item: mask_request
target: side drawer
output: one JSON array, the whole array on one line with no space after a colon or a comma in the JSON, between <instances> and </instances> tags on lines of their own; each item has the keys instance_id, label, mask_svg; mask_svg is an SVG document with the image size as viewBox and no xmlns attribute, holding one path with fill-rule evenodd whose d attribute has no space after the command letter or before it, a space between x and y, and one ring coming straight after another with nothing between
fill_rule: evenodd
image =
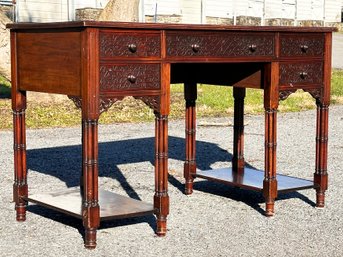
<instances>
[{"instance_id":1,"label":"side drawer","mask_svg":"<svg viewBox=\"0 0 343 257\"><path fill-rule=\"evenodd\" d=\"M319 61L320 62L310 62L312 63L302 62L280 63L280 86L290 88L299 86L304 85L322 85L323 81L323 62Z\"/></svg>"},{"instance_id":2,"label":"side drawer","mask_svg":"<svg viewBox=\"0 0 343 257\"><path fill-rule=\"evenodd\" d=\"M280 56L283 57L295 57L293 56L302 57L308 56L313 57L323 57L324 53L324 34L320 33L321 34L307 34L306 35L302 34L280 34Z\"/></svg>"},{"instance_id":3,"label":"side drawer","mask_svg":"<svg viewBox=\"0 0 343 257\"><path fill-rule=\"evenodd\" d=\"M161 69L159 64L101 64L100 67L100 91L118 91L129 90L156 89L156 90L160 89L161 73Z\"/></svg>"},{"instance_id":4,"label":"side drawer","mask_svg":"<svg viewBox=\"0 0 343 257\"><path fill-rule=\"evenodd\" d=\"M225 31L221 32L205 32L201 33L197 32L185 32L179 33L168 32L166 37L167 45L167 57L188 57L192 56L197 57L208 57L212 58L225 57L236 57L267 56L274 57L274 33L260 33L230 32Z\"/></svg>"},{"instance_id":5,"label":"side drawer","mask_svg":"<svg viewBox=\"0 0 343 257\"><path fill-rule=\"evenodd\" d=\"M117 57L161 57L161 40L160 33L155 33L151 32L143 33L142 32L135 34L134 32L124 33L126 32L101 31L100 34L100 58L103 59Z\"/></svg>"}]
</instances>

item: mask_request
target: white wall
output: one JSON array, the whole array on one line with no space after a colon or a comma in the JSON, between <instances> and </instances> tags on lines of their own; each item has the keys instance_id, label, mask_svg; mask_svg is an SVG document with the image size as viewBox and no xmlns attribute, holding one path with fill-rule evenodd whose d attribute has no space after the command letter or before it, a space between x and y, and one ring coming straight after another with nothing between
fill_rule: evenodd
<instances>
[{"instance_id":1,"label":"white wall","mask_svg":"<svg viewBox=\"0 0 343 257\"><path fill-rule=\"evenodd\" d=\"M157 7L157 14L160 15L174 15L172 14L180 15L181 11L180 0L144 0L144 11L146 15L155 15L156 9Z\"/></svg>"},{"instance_id":2,"label":"white wall","mask_svg":"<svg viewBox=\"0 0 343 257\"><path fill-rule=\"evenodd\" d=\"M202 0L182 0L181 2L181 6L182 22L184 23L193 24L197 24L202 23Z\"/></svg>"},{"instance_id":3,"label":"white wall","mask_svg":"<svg viewBox=\"0 0 343 257\"><path fill-rule=\"evenodd\" d=\"M213 17L228 18L232 18L234 15L234 8L233 10L234 5L234 1L226 0L205 0L204 3L204 14L207 16Z\"/></svg>"},{"instance_id":4,"label":"white wall","mask_svg":"<svg viewBox=\"0 0 343 257\"><path fill-rule=\"evenodd\" d=\"M67 5L67 0L17 0L17 9L19 10L18 21L37 22L47 22L64 20L68 20Z\"/></svg>"},{"instance_id":5,"label":"white wall","mask_svg":"<svg viewBox=\"0 0 343 257\"><path fill-rule=\"evenodd\" d=\"M328 22L337 22L341 20L340 16L342 5L343 4L339 2L341 1L335 0L325 0L325 20Z\"/></svg>"},{"instance_id":6,"label":"white wall","mask_svg":"<svg viewBox=\"0 0 343 257\"><path fill-rule=\"evenodd\" d=\"M248 16L259 17L263 19L278 18L305 20L323 20L324 16L326 22L341 22L341 9L343 5L343 0L238 0L140 0L144 2L144 11L145 15L154 15L157 2L157 15L182 15L182 23L203 23L205 16L228 18L233 18L236 16ZM75 16L75 9L87 7L103 7L107 4L108 0L17 0L18 16L18 21L44 22L73 20Z\"/></svg>"}]
</instances>

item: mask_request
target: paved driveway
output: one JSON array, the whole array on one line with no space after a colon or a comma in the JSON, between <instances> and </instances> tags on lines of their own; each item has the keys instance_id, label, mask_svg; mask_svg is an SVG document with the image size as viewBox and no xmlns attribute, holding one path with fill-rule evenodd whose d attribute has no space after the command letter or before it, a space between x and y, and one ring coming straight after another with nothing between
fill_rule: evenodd
<instances>
[{"instance_id":1,"label":"paved driveway","mask_svg":"<svg viewBox=\"0 0 343 257\"><path fill-rule=\"evenodd\" d=\"M343 69L343 33L334 33L333 36L333 49L332 62L333 68L336 68Z\"/></svg>"}]
</instances>

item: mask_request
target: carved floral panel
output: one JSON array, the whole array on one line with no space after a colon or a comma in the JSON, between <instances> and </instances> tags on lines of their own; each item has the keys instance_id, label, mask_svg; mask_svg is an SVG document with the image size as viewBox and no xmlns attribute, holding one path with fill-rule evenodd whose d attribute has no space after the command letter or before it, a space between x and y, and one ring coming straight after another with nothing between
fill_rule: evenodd
<instances>
[{"instance_id":1,"label":"carved floral panel","mask_svg":"<svg viewBox=\"0 0 343 257\"><path fill-rule=\"evenodd\" d=\"M281 56L289 57L294 56L323 56L324 50L324 35L304 35L280 35L280 48Z\"/></svg>"},{"instance_id":2,"label":"carved floral panel","mask_svg":"<svg viewBox=\"0 0 343 257\"><path fill-rule=\"evenodd\" d=\"M280 85L288 86L293 88L293 84L322 84L323 78L323 62L303 63L280 63Z\"/></svg>"},{"instance_id":3,"label":"carved floral panel","mask_svg":"<svg viewBox=\"0 0 343 257\"><path fill-rule=\"evenodd\" d=\"M100 91L113 91L122 90L145 89L160 89L160 64L102 64L100 67Z\"/></svg>"},{"instance_id":4,"label":"carved floral panel","mask_svg":"<svg viewBox=\"0 0 343 257\"><path fill-rule=\"evenodd\" d=\"M113 33L107 32L109 33L100 33L100 58L121 57L146 57L151 56L160 57L161 53L161 45L160 34L143 34L145 33L135 34L134 33L126 34Z\"/></svg>"},{"instance_id":5,"label":"carved floral panel","mask_svg":"<svg viewBox=\"0 0 343 257\"><path fill-rule=\"evenodd\" d=\"M167 34L167 56L201 56L222 57L231 56L235 57L248 56L274 56L274 34L267 34L257 33L259 34L249 33L250 34L235 32L237 33L228 32L222 33L185 33L183 34L179 33L175 34L171 33Z\"/></svg>"}]
</instances>

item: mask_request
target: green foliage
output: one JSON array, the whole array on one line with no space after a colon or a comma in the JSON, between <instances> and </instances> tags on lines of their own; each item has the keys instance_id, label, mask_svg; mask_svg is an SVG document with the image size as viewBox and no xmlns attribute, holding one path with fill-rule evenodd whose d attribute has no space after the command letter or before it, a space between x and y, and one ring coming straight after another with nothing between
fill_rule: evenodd
<instances>
[{"instance_id":1,"label":"green foliage","mask_svg":"<svg viewBox=\"0 0 343 257\"><path fill-rule=\"evenodd\" d=\"M27 116L27 128L80 126L81 116L80 111L76 109L72 102L66 99L65 101L54 103L38 103L33 101L28 103ZM200 84L198 87L197 112L197 117L224 116L228 116L233 114L233 106L232 87L205 85ZM128 97L121 101L117 102L106 112L101 115L100 120L100 124L107 124L117 122L136 122L153 121L154 117L153 112L141 101ZM280 102L279 110L282 112L299 111L315 108L315 102L309 94L301 91L297 91L284 101ZM12 129L12 123L10 93L10 84L4 79L0 77L0 98L5 98L0 100L0 129ZM183 85L179 84L171 85L171 107L170 118L183 118L185 107L183 93ZM253 89L247 89L245 101L245 114L258 114L263 113L263 90ZM332 96L332 104L343 104L343 70L334 70L332 76L332 86L331 90Z\"/></svg>"},{"instance_id":2,"label":"green foliage","mask_svg":"<svg viewBox=\"0 0 343 257\"><path fill-rule=\"evenodd\" d=\"M11 91L10 86L11 88L10 82L9 82L4 78L1 76L0 77L0 98L9 98L11 94Z\"/></svg>"}]
</instances>

